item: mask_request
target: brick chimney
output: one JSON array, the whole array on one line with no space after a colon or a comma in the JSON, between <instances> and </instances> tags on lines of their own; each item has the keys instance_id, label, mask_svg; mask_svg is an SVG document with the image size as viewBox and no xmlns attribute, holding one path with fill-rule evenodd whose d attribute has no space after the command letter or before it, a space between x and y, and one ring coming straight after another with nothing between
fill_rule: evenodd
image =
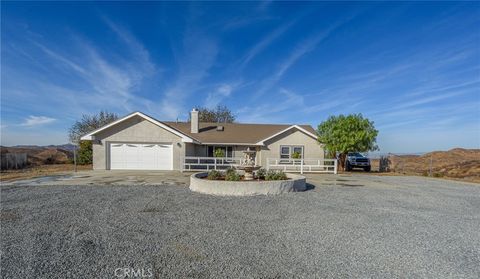
<instances>
[{"instance_id":1,"label":"brick chimney","mask_svg":"<svg viewBox=\"0 0 480 279\"><path fill-rule=\"evenodd\" d=\"M191 112L191 118L190 116L191 126L191 133L198 133L199 131L199 111L195 108L193 108Z\"/></svg>"}]
</instances>

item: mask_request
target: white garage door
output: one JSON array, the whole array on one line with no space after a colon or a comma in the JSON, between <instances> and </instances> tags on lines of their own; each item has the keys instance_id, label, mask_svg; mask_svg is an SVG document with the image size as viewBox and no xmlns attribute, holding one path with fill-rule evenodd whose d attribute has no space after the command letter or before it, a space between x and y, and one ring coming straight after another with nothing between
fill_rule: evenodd
<instances>
[{"instance_id":1,"label":"white garage door","mask_svg":"<svg viewBox=\"0 0 480 279\"><path fill-rule=\"evenodd\" d=\"M172 159L172 144L148 144L126 143L110 143L110 169L149 170L173 170Z\"/></svg>"}]
</instances>

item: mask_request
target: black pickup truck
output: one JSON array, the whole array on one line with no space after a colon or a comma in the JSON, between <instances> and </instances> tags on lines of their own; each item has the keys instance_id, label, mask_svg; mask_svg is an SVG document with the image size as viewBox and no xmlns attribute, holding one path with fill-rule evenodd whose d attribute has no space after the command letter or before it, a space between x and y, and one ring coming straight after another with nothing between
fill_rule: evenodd
<instances>
[{"instance_id":1,"label":"black pickup truck","mask_svg":"<svg viewBox=\"0 0 480 279\"><path fill-rule=\"evenodd\" d=\"M347 154L346 163L346 171L350 171L354 168L362 168L366 171L369 172L371 169L370 159L357 152L350 152Z\"/></svg>"}]
</instances>

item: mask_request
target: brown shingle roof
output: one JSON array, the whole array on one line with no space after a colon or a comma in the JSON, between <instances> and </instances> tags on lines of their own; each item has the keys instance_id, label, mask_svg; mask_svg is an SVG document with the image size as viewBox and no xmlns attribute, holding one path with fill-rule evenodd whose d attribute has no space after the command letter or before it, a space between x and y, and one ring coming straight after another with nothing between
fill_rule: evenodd
<instances>
[{"instance_id":1,"label":"brown shingle roof","mask_svg":"<svg viewBox=\"0 0 480 279\"><path fill-rule=\"evenodd\" d=\"M236 143L255 144L292 126L287 124L254 124L232 123L199 123L199 133L194 134L190 132L191 126L189 122L173 122L163 121L161 122L177 130L186 135L203 143L228 143L232 144ZM315 130L309 125L297 125L309 132L315 134ZM224 131L217 131L217 126L224 126Z\"/></svg>"}]
</instances>

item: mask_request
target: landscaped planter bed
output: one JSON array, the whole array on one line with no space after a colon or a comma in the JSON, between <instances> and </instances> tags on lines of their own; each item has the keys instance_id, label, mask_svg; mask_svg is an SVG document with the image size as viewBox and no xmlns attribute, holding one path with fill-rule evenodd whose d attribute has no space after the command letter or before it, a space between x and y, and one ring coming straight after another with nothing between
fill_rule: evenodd
<instances>
[{"instance_id":1,"label":"landscaped planter bed","mask_svg":"<svg viewBox=\"0 0 480 279\"><path fill-rule=\"evenodd\" d=\"M223 196L241 196L264 195L273 195L291 192L303 191L306 190L306 180L304 176L293 174L287 174L287 180L252 180L248 181L244 180L238 181L212 180L206 179L208 173L204 172L202 173L197 173L190 176L190 189L193 191L207 194Z\"/></svg>"}]
</instances>

